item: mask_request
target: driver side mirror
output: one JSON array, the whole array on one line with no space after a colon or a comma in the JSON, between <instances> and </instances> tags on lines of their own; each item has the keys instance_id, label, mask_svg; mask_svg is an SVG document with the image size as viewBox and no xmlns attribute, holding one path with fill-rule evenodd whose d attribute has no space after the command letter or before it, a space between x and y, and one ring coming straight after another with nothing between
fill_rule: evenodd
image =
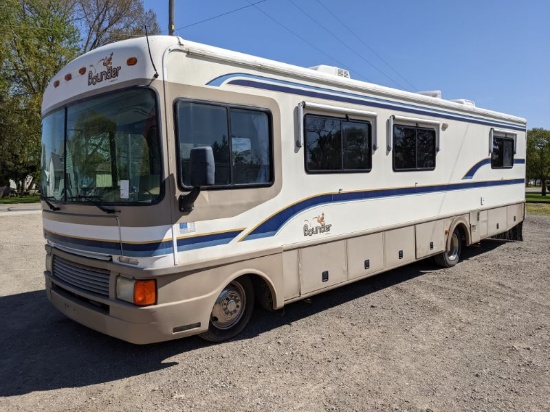
<instances>
[{"instance_id":1,"label":"driver side mirror","mask_svg":"<svg viewBox=\"0 0 550 412\"><path fill-rule=\"evenodd\" d=\"M215 184L215 164L212 147L207 146L205 147L197 147L190 150L190 162L191 184L194 188L204 186L210 186Z\"/></svg>"},{"instance_id":2,"label":"driver side mirror","mask_svg":"<svg viewBox=\"0 0 550 412\"><path fill-rule=\"evenodd\" d=\"M197 147L190 150L190 177L192 189L187 195L180 195L178 200L179 204L179 209L181 212L190 213L194 207L194 202L197 198L200 192L200 188L206 186L211 186L215 184L215 164L212 147L208 146L204 147Z\"/></svg>"}]
</instances>

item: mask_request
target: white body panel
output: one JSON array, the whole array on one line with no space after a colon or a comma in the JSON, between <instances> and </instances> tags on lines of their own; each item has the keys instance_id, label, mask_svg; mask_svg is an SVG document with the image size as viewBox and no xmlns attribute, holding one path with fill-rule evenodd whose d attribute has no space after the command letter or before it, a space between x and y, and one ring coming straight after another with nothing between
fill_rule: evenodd
<instances>
[{"instance_id":1,"label":"white body panel","mask_svg":"<svg viewBox=\"0 0 550 412\"><path fill-rule=\"evenodd\" d=\"M78 256L101 255L115 262L106 266L114 278L119 275L141 277L153 276L166 277L166 286L159 290L159 299L169 306L193 301L194 314L177 320L166 314L166 327L146 338L142 329L127 333L101 327L98 320L88 321L89 314L70 316L97 329L131 341L144 342L174 338L204 331L215 296L230 280L248 272L262 278L269 286L275 307L309 295L444 251L449 233L457 222L464 224L467 244L509 230L523 220L526 124L524 119L438 98L395 90L309 69L301 68L168 37L151 37L150 46L151 58L144 39L131 40L103 47L72 62L58 75L59 86L50 85L44 97L43 114L77 99L113 89L140 85L154 88L159 96L165 179L165 195L160 206L167 217L165 224L152 225L146 220L133 222L131 206L123 207L116 224L107 225L88 218L79 223L77 206L69 211L74 217L66 221L56 212L44 212L44 226L50 246ZM248 106L268 110L272 117L274 183L270 187L201 191L192 213L181 213L177 208L177 197L185 191L178 187L174 103L178 98ZM307 174L305 167L305 147L301 146L303 119L299 114L320 114L343 117L347 110L350 118L371 122L373 139L372 168L368 173ZM393 171L392 122L403 124L423 123L437 130L438 148L434 170ZM515 136L514 167L503 169L492 169L489 149L493 129ZM100 61L112 55L112 67L120 67L117 77L92 84ZM109 299L97 298L103 304L117 306L112 279ZM172 332L176 325L198 324L202 325L180 334ZM121 242L120 251L100 250L104 242ZM80 67L88 68L79 81L75 74L69 83L62 78L67 73L77 73ZM72 241L83 234L93 250ZM250 207L249 193L266 193ZM137 57L138 65L124 66L128 57ZM146 245L137 252L128 245ZM201 274L208 282L196 278Z\"/></svg>"}]
</instances>

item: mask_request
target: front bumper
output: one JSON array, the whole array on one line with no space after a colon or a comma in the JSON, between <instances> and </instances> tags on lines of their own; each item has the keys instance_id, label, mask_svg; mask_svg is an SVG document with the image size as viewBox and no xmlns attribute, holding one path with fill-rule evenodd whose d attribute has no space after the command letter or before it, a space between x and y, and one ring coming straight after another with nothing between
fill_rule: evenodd
<instances>
[{"instance_id":1,"label":"front bumper","mask_svg":"<svg viewBox=\"0 0 550 412\"><path fill-rule=\"evenodd\" d=\"M109 299L94 300L65 285L58 284L51 276L51 272L45 272L46 293L49 300L57 309L71 319L101 333L135 344L146 344L170 340L198 334L207 330L210 316L211 306L209 297L145 307L139 307L121 301Z\"/></svg>"}]
</instances>

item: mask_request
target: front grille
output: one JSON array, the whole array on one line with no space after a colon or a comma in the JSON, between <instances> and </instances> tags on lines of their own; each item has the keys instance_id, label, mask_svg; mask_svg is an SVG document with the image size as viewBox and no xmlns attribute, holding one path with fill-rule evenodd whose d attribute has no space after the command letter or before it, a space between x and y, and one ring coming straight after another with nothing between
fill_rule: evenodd
<instances>
[{"instance_id":1,"label":"front grille","mask_svg":"<svg viewBox=\"0 0 550 412\"><path fill-rule=\"evenodd\" d=\"M103 269L93 268L72 262L54 255L53 260L53 277L58 279L74 287L87 292L107 297L109 296L109 279L110 271Z\"/></svg>"}]
</instances>

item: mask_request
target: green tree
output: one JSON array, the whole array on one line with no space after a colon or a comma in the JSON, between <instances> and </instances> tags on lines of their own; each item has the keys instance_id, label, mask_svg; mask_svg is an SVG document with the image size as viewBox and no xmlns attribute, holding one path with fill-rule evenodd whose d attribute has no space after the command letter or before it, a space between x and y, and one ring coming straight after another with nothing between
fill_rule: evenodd
<instances>
[{"instance_id":1,"label":"green tree","mask_svg":"<svg viewBox=\"0 0 550 412\"><path fill-rule=\"evenodd\" d=\"M22 181L29 174L37 177L40 163L41 107L42 96L49 81L62 67L79 54L113 41L144 34L145 23L151 35L160 31L155 13L150 10L145 11L141 0L3 0L0 9L0 27L2 31L0 38L0 186L6 185L9 180Z\"/></svg>"},{"instance_id":2,"label":"green tree","mask_svg":"<svg viewBox=\"0 0 550 412\"><path fill-rule=\"evenodd\" d=\"M18 182L23 181L27 175L37 176L40 162L41 104L43 93L51 77L78 53L78 30L70 23L73 10L70 1L48 0L4 0L4 4L0 9L0 25L3 30L3 35L0 39L0 77L3 81L0 105L0 185L5 184L9 178Z\"/></svg>"},{"instance_id":3,"label":"green tree","mask_svg":"<svg viewBox=\"0 0 550 412\"><path fill-rule=\"evenodd\" d=\"M144 9L142 0L76 0L75 15L76 21L81 30L83 36L82 41L82 51L85 52L109 43L133 37L141 36L145 35L145 25L149 34L156 34L160 33L160 28L154 11Z\"/></svg>"},{"instance_id":4,"label":"green tree","mask_svg":"<svg viewBox=\"0 0 550 412\"><path fill-rule=\"evenodd\" d=\"M533 179L540 180L542 185L541 192L542 197L547 195L547 184L550 179L550 131L540 128L535 128L528 131L527 136L527 179Z\"/></svg>"}]
</instances>

